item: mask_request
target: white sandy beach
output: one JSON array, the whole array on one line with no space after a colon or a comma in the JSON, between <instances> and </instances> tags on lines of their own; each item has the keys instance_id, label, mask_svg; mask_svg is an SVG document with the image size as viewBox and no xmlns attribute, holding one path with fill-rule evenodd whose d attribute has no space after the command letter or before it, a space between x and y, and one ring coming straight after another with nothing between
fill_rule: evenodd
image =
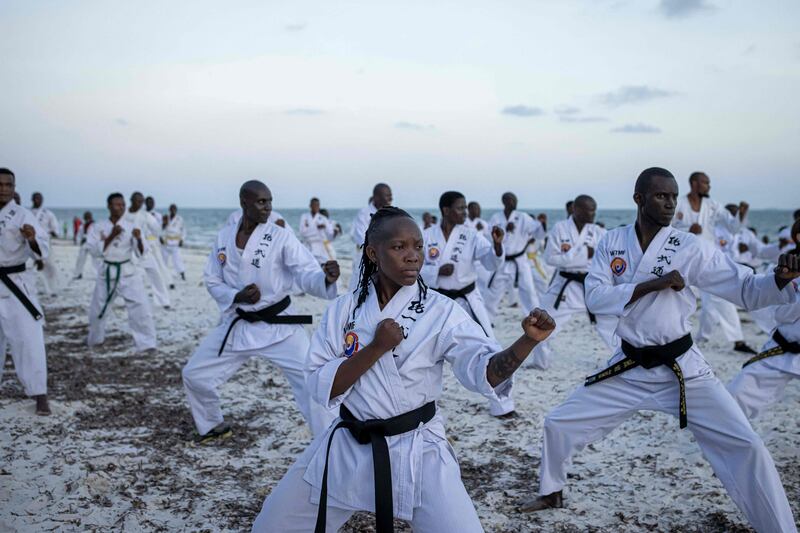
<instances>
[{"instance_id":1,"label":"white sandy beach","mask_svg":"<svg viewBox=\"0 0 800 533\"><path fill-rule=\"evenodd\" d=\"M33 401L25 399L8 361L0 392L0 531L247 531L266 496L311 437L279 371L266 361L252 360L222 389L224 411L234 427L234 437L203 448L192 445L193 427L182 389L180 370L198 342L218 320L219 313L200 279L206 254L199 250L184 250L188 282L177 282L171 310L159 310L156 321L160 346L157 355L135 356L124 310L119 302L110 316L107 342L100 351L86 348L87 312L94 279L68 281L78 249L72 244L55 243L54 256L63 276L60 297L44 299L51 403L54 413L50 418L35 416ZM566 492L565 509L532 515L516 513L516 503L536 492L543 416L609 356L584 316L576 317L553 343L560 356L548 372L524 369L517 373L515 395L519 418L502 421L489 416L484 399L466 391L449 373L440 407L447 416L449 435L459 457L463 478L487 532L557 531L627 532L642 531L700 532L751 531L702 456L689 431L678 429L678 421L662 414L646 412L631 418L604 440L578 454ZM773 455L796 517L800 517L800 383L791 383L783 403L775 406L754 424ZM728 382L747 357L730 351L728 344L719 339L701 347L722 382ZM519 309L506 308L496 323L497 336L505 346L519 334ZM316 324L327 302L304 296L294 299L300 310L314 314ZM746 341L758 349L767 338L743 315ZM372 531L372 517L359 513L344 530ZM344 263L341 286L349 279L351 264Z\"/></svg>"}]
</instances>

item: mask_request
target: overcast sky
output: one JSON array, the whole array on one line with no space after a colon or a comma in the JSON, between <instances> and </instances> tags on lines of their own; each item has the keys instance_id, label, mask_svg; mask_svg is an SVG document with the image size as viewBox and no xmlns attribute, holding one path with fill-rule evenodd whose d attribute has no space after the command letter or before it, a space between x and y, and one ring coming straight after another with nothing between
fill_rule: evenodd
<instances>
[{"instance_id":1,"label":"overcast sky","mask_svg":"<svg viewBox=\"0 0 800 533\"><path fill-rule=\"evenodd\" d=\"M580 192L594 195L602 208L631 207L632 181L644 167L658 165L674 171L684 192L689 172L702 168L712 179L712 196L722 201L749 200L754 207L800 207L800 198L800 3L795 0L630 0L332 2L90 1L0 1L0 120L0 165L13 168L26 204L31 191L40 189L51 206L102 205L107 192L141 190L160 203L197 207L236 206L238 185L245 179L262 179L272 188L276 207L301 207L315 194L332 207L362 207L377 180L392 185L397 206L434 206L443 190L456 188L489 206L498 205L501 192L513 189L525 207L557 207Z\"/></svg>"}]
</instances>

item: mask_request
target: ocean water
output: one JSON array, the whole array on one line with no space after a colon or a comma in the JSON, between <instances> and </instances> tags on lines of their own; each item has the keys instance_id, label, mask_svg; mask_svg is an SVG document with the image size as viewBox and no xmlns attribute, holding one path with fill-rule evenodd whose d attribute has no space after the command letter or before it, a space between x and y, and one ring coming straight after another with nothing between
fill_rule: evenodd
<instances>
[{"instance_id":1,"label":"ocean water","mask_svg":"<svg viewBox=\"0 0 800 533\"><path fill-rule=\"evenodd\" d=\"M197 248L208 249L212 246L217 234L233 210L229 208L187 208L179 210L187 226L187 237L185 245ZM772 241L776 238L779 228L791 224L792 210L751 210L749 214L749 225L757 230L758 235L767 234ZM354 247L351 240L348 236L351 225L359 209L329 209L331 217L342 225L344 234L334 241L334 247L340 258L352 258ZM93 207L91 208L52 208L62 226L67 223L66 234L72 236L72 219L76 216L82 217L84 211L91 211L96 220L107 217L107 209ZM608 229L634 222L636 213L633 208L623 210L598 210L597 221L605 224ZM546 213L549 225L565 218L567 214L561 209L548 209L522 208L530 214ZM277 208L291 226L297 231L302 213L307 212L306 208L284 209ZM406 210L421 222L422 213L426 211L439 215L438 209L413 208ZM482 216L487 220L495 210L486 210Z\"/></svg>"}]
</instances>

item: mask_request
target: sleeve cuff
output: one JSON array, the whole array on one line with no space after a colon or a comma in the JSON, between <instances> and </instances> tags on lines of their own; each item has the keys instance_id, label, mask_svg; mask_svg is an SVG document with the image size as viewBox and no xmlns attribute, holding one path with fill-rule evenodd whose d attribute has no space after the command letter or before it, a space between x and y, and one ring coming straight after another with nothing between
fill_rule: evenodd
<instances>
[{"instance_id":1,"label":"sleeve cuff","mask_svg":"<svg viewBox=\"0 0 800 533\"><path fill-rule=\"evenodd\" d=\"M317 370L314 379L316 382L312 394L317 402L329 409L337 408L343 401L352 389L352 386L343 393L333 398L330 397L334 380L339 368L347 359L345 357L341 357L328 362Z\"/></svg>"},{"instance_id":2,"label":"sleeve cuff","mask_svg":"<svg viewBox=\"0 0 800 533\"><path fill-rule=\"evenodd\" d=\"M610 314L621 317L624 317L630 314L634 306L632 305L627 305L631 298L636 286L631 282L630 284L625 284L620 290L620 296L615 305L619 307L613 310L616 311Z\"/></svg>"},{"instance_id":3,"label":"sleeve cuff","mask_svg":"<svg viewBox=\"0 0 800 533\"><path fill-rule=\"evenodd\" d=\"M478 392L486 398L501 401L510 398L513 386L513 375L509 378L500 383L496 387L492 387L489 383L486 374L489 362L496 353L492 353L483 358L480 371L483 378L479 383L479 388Z\"/></svg>"}]
</instances>

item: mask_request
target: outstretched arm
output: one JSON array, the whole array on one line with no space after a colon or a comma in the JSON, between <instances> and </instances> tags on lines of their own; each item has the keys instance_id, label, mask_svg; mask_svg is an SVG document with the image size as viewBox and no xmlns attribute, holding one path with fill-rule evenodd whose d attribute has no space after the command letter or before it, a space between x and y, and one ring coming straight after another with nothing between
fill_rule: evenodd
<instances>
[{"instance_id":1,"label":"outstretched arm","mask_svg":"<svg viewBox=\"0 0 800 533\"><path fill-rule=\"evenodd\" d=\"M536 308L522 321L523 334L508 348L492 356L486 370L486 376L490 386L495 387L512 376L519 367L525 360L536 345L547 338L555 328L555 322L546 311Z\"/></svg>"}]
</instances>

